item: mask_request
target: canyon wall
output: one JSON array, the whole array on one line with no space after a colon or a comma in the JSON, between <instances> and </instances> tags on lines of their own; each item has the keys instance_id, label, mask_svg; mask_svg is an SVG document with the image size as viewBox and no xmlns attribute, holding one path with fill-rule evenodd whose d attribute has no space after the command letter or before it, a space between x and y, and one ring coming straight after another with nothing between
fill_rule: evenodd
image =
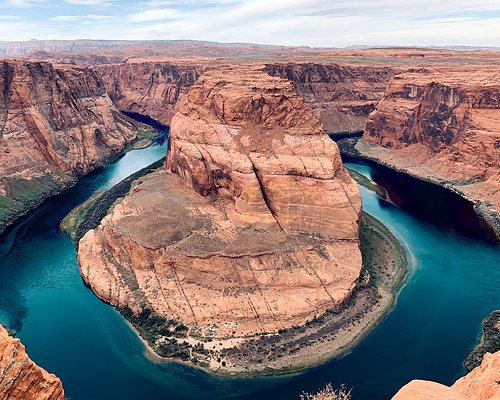
<instances>
[{"instance_id":1,"label":"canyon wall","mask_svg":"<svg viewBox=\"0 0 500 400\"><path fill-rule=\"evenodd\" d=\"M199 77L202 67L190 64L177 63L144 61L145 62L130 62L118 64L95 66L94 70L105 85L107 92L118 108L148 116L155 119L164 124L169 125L174 112L175 104L184 96Z\"/></svg>"},{"instance_id":2,"label":"canyon wall","mask_svg":"<svg viewBox=\"0 0 500 400\"><path fill-rule=\"evenodd\" d=\"M391 78L399 71L392 67L355 66L332 64L306 63L284 63L282 64L267 64L265 70L271 75L289 79L294 85L299 93L312 108L323 124L326 131L330 133L360 131L364 129L368 117L382 97Z\"/></svg>"},{"instance_id":3,"label":"canyon wall","mask_svg":"<svg viewBox=\"0 0 500 400\"><path fill-rule=\"evenodd\" d=\"M64 400L64 391L60 380L54 375L47 372L35 364L26 354L24 345L18 339L11 337L4 328L0 325L0 398L12 400Z\"/></svg>"},{"instance_id":4,"label":"canyon wall","mask_svg":"<svg viewBox=\"0 0 500 400\"><path fill-rule=\"evenodd\" d=\"M99 297L143 320L145 311L187 327L176 343L188 343L193 346L189 358L206 357L204 337L216 338L232 348L255 335L269 333L303 324L330 309L337 309L349 298L356 286L361 270L358 229L361 207L361 197L357 186L343 167L337 146L324 132L321 123L288 81L245 66L208 70L196 82L172 119L167 160L168 171L162 170L141 179L130 192L95 229L88 232L79 243L78 258L82 277ZM151 336L150 331L144 335L159 354L173 355L165 349L165 339L172 347L173 333L168 339ZM234 365L218 357L210 360L210 368L244 369L244 365Z\"/></svg>"},{"instance_id":5,"label":"canyon wall","mask_svg":"<svg viewBox=\"0 0 500 400\"><path fill-rule=\"evenodd\" d=\"M499 232L498 212L500 203L500 70L491 69L475 71L455 71L420 73L404 73L393 78L383 98L369 118L363 138L355 148L363 154L413 174L447 186L473 201L494 228Z\"/></svg>"},{"instance_id":6,"label":"canyon wall","mask_svg":"<svg viewBox=\"0 0 500 400\"><path fill-rule=\"evenodd\" d=\"M56 66L49 63L12 60L0 61L0 81L2 89L0 99L0 231L18 215L35 206L50 194L56 193L73 181L76 176L87 173L119 154L125 146L136 138L137 126L116 109L96 74L87 68Z\"/></svg>"},{"instance_id":7,"label":"canyon wall","mask_svg":"<svg viewBox=\"0 0 500 400\"><path fill-rule=\"evenodd\" d=\"M465 376L458 380L450 387L433 382L420 380L413 380L402 388L391 400L426 400L430 399L449 400L496 400L500 398L500 351L493 354L489 353L485 354L484 358L481 364Z\"/></svg>"},{"instance_id":8,"label":"canyon wall","mask_svg":"<svg viewBox=\"0 0 500 400\"><path fill-rule=\"evenodd\" d=\"M283 78L292 81L297 91L312 108L323 124L328 133L363 130L369 113L373 111L376 105L381 98L391 77L398 71L390 67L342 66L334 64L296 63L268 64L262 67L269 75ZM102 65L93 67L103 81L110 96L120 109L147 115L169 125L179 99L186 95L189 89L196 81L201 73L210 63L202 60L167 62L140 60L131 60L125 63L110 65ZM247 69L255 69L258 64L248 64Z\"/></svg>"}]
</instances>

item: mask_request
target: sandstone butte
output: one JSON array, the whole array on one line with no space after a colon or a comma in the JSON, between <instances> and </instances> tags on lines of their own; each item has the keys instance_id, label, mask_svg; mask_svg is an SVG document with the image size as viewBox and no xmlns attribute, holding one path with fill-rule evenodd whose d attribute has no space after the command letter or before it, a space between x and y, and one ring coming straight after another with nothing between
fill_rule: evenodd
<instances>
[{"instance_id":1,"label":"sandstone butte","mask_svg":"<svg viewBox=\"0 0 500 400\"><path fill-rule=\"evenodd\" d=\"M420 380L414 380L409 383L399 390L392 400L430 400L434 399L439 400L496 400L500 399L500 351L493 354L486 353L480 366L477 367L466 375L458 380L450 387L433 382Z\"/></svg>"},{"instance_id":2,"label":"sandstone butte","mask_svg":"<svg viewBox=\"0 0 500 400\"><path fill-rule=\"evenodd\" d=\"M269 75L258 68L232 66L209 69L199 78L172 119L166 168L141 179L126 197L103 220L97 229L89 231L79 243L78 259L83 279L100 298L120 308L128 307L136 314L147 308L168 319L174 319L186 325L191 338L225 338L235 344L253 335L272 332L298 325L344 303L356 287L362 264L358 237L361 202L360 191L343 166L337 146L324 132L320 121L297 93L290 81Z\"/></svg>"},{"instance_id":3,"label":"sandstone butte","mask_svg":"<svg viewBox=\"0 0 500 400\"><path fill-rule=\"evenodd\" d=\"M0 399L19 400L64 400L64 391L60 380L54 375L47 372L35 364L26 354L24 345L18 339L11 337L5 329L0 325Z\"/></svg>"},{"instance_id":4,"label":"sandstone butte","mask_svg":"<svg viewBox=\"0 0 500 400\"><path fill-rule=\"evenodd\" d=\"M0 61L0 81L1 85L0 110L0 231L18 215L35 206L48 196L62 190L77 176L88 172L103 164L110 158L119 154L127 144L136 138L138 127L116 109L96 74L87 68L54 65L49 63L14 60Z\"/></svg>"},{"instance_id":5,"label":"sandstone butte","mask_svg":"<svg viewBox=\"0 0 500 400\"><path fill-rule=\"evenodd\" d=\"M428 180L435 181L456 191L476 204L476 208L496 231L500 238L500 70L482 68L475 71L465 69L461 71L441 71L401 74L394 77L376 109L369 117L363 139L355 147L361 154Z\"/></svg>"}]
</instances>

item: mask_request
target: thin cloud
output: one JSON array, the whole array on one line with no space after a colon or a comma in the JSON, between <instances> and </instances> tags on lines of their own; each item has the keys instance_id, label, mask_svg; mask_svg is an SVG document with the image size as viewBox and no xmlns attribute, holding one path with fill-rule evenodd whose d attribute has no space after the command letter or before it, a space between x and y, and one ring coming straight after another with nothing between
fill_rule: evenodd
<instances>
[{"instance_id":1,"label":"thin cloud","mask_svg":"<svg viewBox=\"0 0 500 400\"><path fill-rule=\"evenodd\" d=\"M109 16L88 14L89 15L60 15L52 17L51 18L52 21L63 22L67 22L86 21L90 20L91 21L98 21L109 20L110 18Z\"/></svg>"},{"instance_id":2,"label":"thin cloud","mask_svg":"<svg viewBox=\"0 0 500 400\"><path fill-rule=\"evenodd\" d=\"M377 45L404 45L408 46L460 44L482 46L500 46L500 0L400 0L184 0L141 0L7 0L0 3L0 13L17 16L18 20L3 19L0 28L1 38L7 40L29 39L37 34L38 39L51 38L75 39L84 37L98 39L189 39L270 44L303 45L321 47L339 47L358 44ZM42 13L41 8L29 9L35 6L44 6ZM10 20L9 29L4 27Z\"/></svg>"},{"instance_id":3,"label":"thin cloud","mask_svg":"<svg viewBox=\"0 0 500 400\"><path fill-rule=\"evenodd\" d=\"M127 16L127 20L131 22L146 22L166 20L178 18L180 17L181 13L175 9L171 8L163 8L161 9L153 9L141 12L135 14L131 14Z\"/></svg>"},{"instance_id":4,"label":"thin cloud","mask_svg":"<svg viewBox=\"0 0 500 400\"><path fill-rule=\"evenodd\" d=\"M71 5L83 6L102 7L107 7L111 6L114 0L64 0L65 3Z\"/></svg>"},{"instance_id":5,"label":"thin cloud","mask_svg":"<svg viewBox=\"0 0 500 400\"><path fill-rule=\"evenodd\" d=\"M7 7L18 8L29 8L43 4L42 3L42 2L38 0L7 0L5 4Z\"/></svg>"}]
</instances>

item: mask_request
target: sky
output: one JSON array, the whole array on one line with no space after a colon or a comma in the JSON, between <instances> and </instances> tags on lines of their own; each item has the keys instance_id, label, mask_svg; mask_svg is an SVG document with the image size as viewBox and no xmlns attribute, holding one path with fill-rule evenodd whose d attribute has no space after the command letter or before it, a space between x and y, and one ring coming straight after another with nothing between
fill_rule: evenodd
<instances>
[{"instance_id":1,"label":"sky","mask_svg":"<svg viewBox=\"0 0 500 400\"><path fill-rule=\"evenodd\" d=\"M352 45L393 45L414 46L439 45L500 46L500 0L189 0L183 1L153 0L147 1L115 0L0 0L0 40L59 39L122 39L126 40L185 39L321 47L342 47Z\"/></svg>"}]
</instances>

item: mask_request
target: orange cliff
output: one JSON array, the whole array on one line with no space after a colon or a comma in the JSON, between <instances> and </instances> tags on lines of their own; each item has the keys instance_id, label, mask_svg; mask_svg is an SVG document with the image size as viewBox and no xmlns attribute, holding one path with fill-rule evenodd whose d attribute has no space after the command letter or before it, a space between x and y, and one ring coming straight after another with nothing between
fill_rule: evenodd
<instances>
[{"instance_id":1,"label":"orange cliff","mask_svg":"<svg viewBox=\"0 0 500 400\"><path fill-rule=\"evenodd\" d=\"M175 112L175 106L180 99L185 96L200 74L202 67L196 63L192 64L169 62L141 61L131 61L126 63L94 66L93 69L101 79L110 97L120 109L145 115L155 119L162 123L169 125Z\"/></svg>"},{"instance_id":2,"label":"orange cliff","mask_svg":"<svg viewBox=\"0 0 500 400\"><path fill-rule=\"evenodd\" d=\"M493 354L486 353L481 364L462 378L458 380L450 387L430 381L416 380L412 381L403 387L391 400L429 400L433 399L446 400L500 400L500 351Z\"/></svg>"},{"instance_id":3,"label":"orange cliff","mask_svg":"<svg viewBox=\"0 0 500 400\"><path fill-rule=\"evenodd\" d=\"M76 176L87 173L119 154L127 144L136 138L136 127L132 121L122 115L113 104L96 74L86 68L56 66L50 63L13 60L0 61L0 80L2 88L0 102L0 231L18 215L35 206L49 195L60 191L74 180Z\"/></svg>"},{"instance_id":4,"label":"orange cliff","mask_svg":"<svg viewBox=\"0 0 500 400\"><path fill-rule=\"evenodd\" d=\"M0 398L12 400L64 400L64 391L60 380L54 375L47 372L35 364L26 354L24 345L17 339L10 336L4 328L0 325Z\"/></svg>"},{"instance_id":5,"label":"orange cliff","mask_svg":"<svg viewBox=\"0 0 500 400\"><path fill-rule=\"evenodd\" d=\"M498 218L500 206L500 71L496 69L472 71L465 69L461 71L450 71L419 73L405 73L394 77L387 89L383 98L369 118L363 138L355 147L361 154L415 175L444 185L456 191L475 203L477 209L500 236L500 224Z\"/></svg>"},{"instance_id":6,"label":"orange cliff","mask_svg":"<svg viewBox=\"0 0 500 400\"><path fill-rule=\"evenodd\" d=\"M266 71L273 76L278 76L292 81L298 92L312 108L323 124L325 129L329 133L363 131L369 115L383 96L385 90L392 76L399 72L397 68L386 66L343 65L328 63L323 64L317 63L277 63L266 65Z\"/></svg>"},{"instance_id":7,"label":"orange cliff","mask_svg":"<svg viewBox=\"0 0 500 400\"><path fill-rule=\"evenodd\" d=\"M363 130L369 114L380 100L389 81L400 70L393 67L356 66L348 65L309 63L270 63L265 65L265 71L271 75L291 80L297 91L312 108L328 133ZM203 71L215 61L201 58L190 60L172 60L166 61L146 59L132 59L124 63L93 66L93 68L102 80L111 98L120 109L147 115L165 124L169 125L174 114L176 105L187 93ZM254 69L257 64L247 63L249 69Z\"/></svg>"},{"instance_id":8,"label":"orange cliff","mask_svg":"<svg viewBox=\"0 0 500 400\"><path fill-rule=\"evenodd\" d=\"M320 121L303 101L289 81L269 75L259 69L246 66L208 70L198 80L172 120L166 171L159 171L142 178L96 229L88 232L79 243L78 258L82 277L98 296L121 309L130 309L136 315L151 310L161 317L178 321L187 327L190 342L203 347L207 337L222 340L220 346L234 348L249 338L304 324L328 310L338 308L350 297L359 279L362 264L359 246L359 222L361 210L361 198L358 188L343 166L337 146L325 135ZM221 364L211 360L209 367L214 368L243 369L244 365ZM165 349L165 338L149 344L157 350Z\"/></svg>"}]
</instances>

